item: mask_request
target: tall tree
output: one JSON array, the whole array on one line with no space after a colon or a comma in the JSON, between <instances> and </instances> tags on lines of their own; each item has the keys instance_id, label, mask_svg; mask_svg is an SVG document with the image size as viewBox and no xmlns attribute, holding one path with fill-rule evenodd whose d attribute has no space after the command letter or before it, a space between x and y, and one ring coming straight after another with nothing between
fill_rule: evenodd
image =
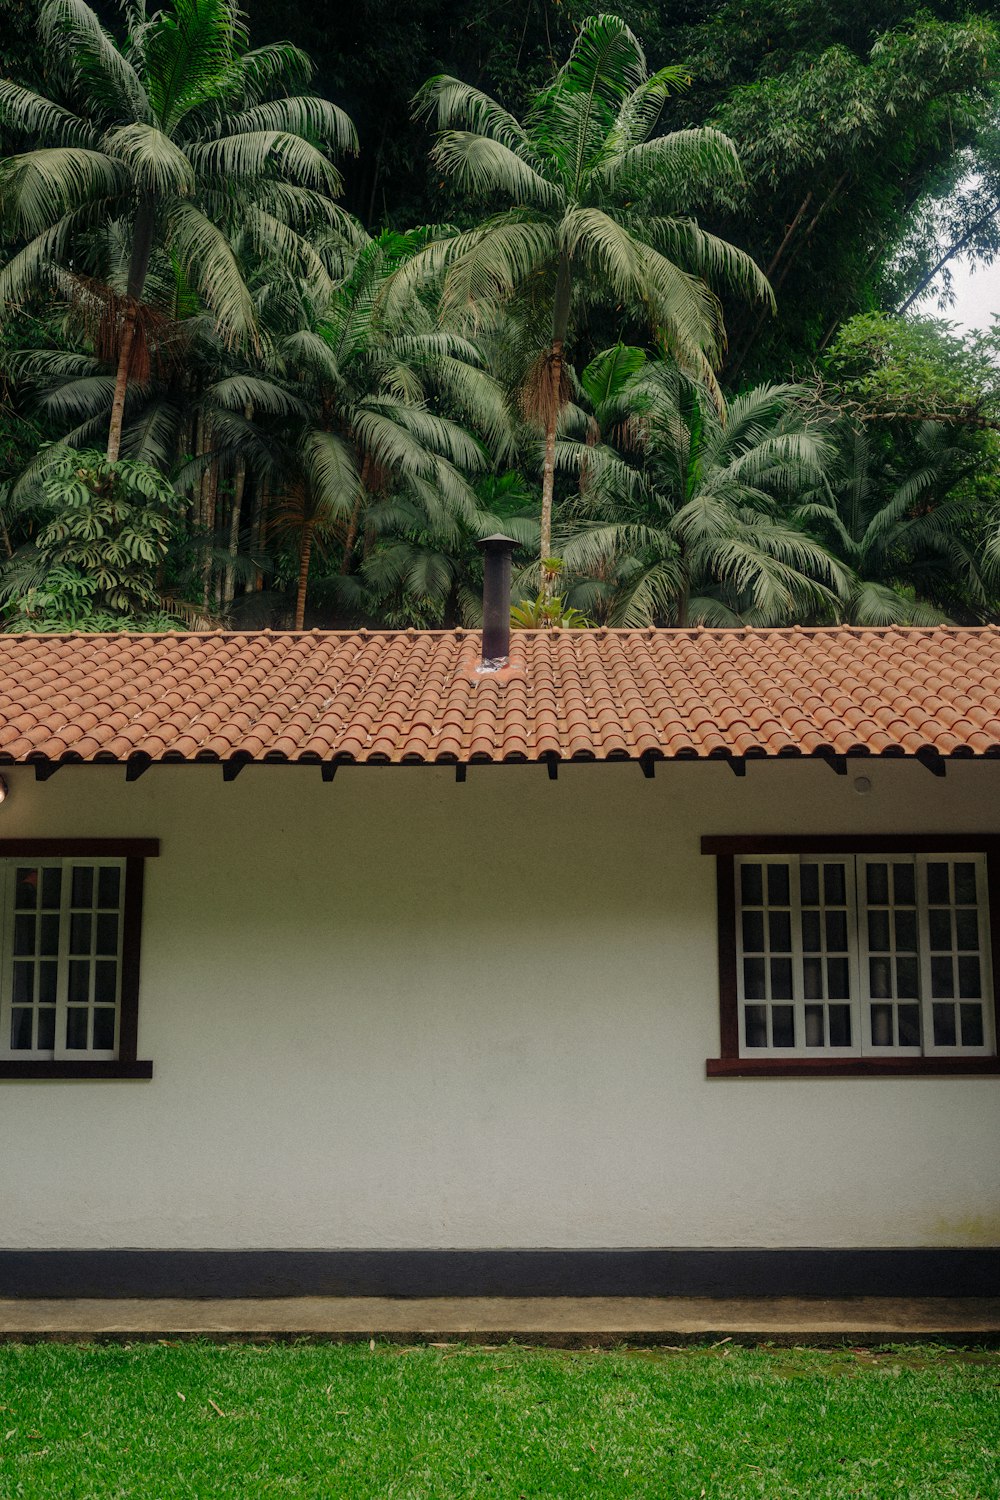
<instances>
[{"instance_id":1,"label":"tall tree","mask_svg":"<svg viewBox=\"0 0 1000 1500\"><path fill-rule=\"evenodd\" d=\"M12 81L0 81L0 106L5 124L29 137L33 147L0 163L0 193L7 236L22 246L0 273L0 302L18 304L33 287L58 277L65 291L96 308L94 342L117 365L106 450L109 462L119 455L128 382L146 375L162 334L162 317L144 301L152 257L160 252L174 261L228 343L255 346L259 343L257 311L231 240L237 229L311 275L317 263L302 229L337 218L331 200L341 186L329 153L354 148L354 129L345 114L328 102L305 93L311 66L300 50L284 42L251 51L236 0L180 0L149 16L145 0L120 0L126 35L119 46L84 0L44 0L37 19L57 85L49 97ZM109 230L127 246L125 280L108 284L99 249Z\"/></svg>"},{"instance_id":2,"label":"tall tree","mask_svg":"<svg viewBox=\"0 0 1000 1500\"><path fill-rule=\"evenodd\" d=\"M672 66L650 74L639 42L620 18L604 15L585 21L566 64L537 96L522 122L480 91L448 75L432 79L418 95L416 111L433 119L439 133L431 156L436 167L473 201L509 205L473 228L430 245L422 263L446 267L442 306L448 312L480 317L520 297L545 327L545 343L525 388L525 407L544 433L540 560L550 557L557 425L571 389L563 365L573 320L588 301L612 301L643 317L671 356L718 395L713 371L725 346L721 306L707 281L720 281L768 303L769 285L749 256L697 225L689 209L708 186L733 188L741 176L733 142L718 131L700 129L653 135L667 96L685 84L684 70Z\"/></svg>"},{"instance_id":3,"label":"tall tree","mask_svg":"<svg viewBox=\"0 0 1000 1500\"><path fill-rule=\"evenodd\" d=\"M427 231L361 237L346 275L327 296L315 301L296 279L275 268L285 285L289 325L274 337L268 370L229 382L229 400L239 410L246 404L289 416L289 437L278 457L274 479L283 497L277 509L276 527L294 539L298 561L294 628L303 628L313 548L339 537L341 573L349 573L357 540L365 533L370 505L401 494L441 530L447 517L473 525L481 508L467 478L509 447L509 421L503 390L485 369L477 346L453 328L437 324L435 287L418 283L404 301L385 297L386 285L424 249Z\"/></svg>"},{"instance_id":4,"label":"tall tree","mask_svg":"<svg viewBox=\"0 0 1000 1500\"><path fill-rule=\"evenodd\" d=\"M821 477L831 451L820 430L803 417L798 387L762 386L733 399L723 417L705 389L665 361L647 362L641 351L618 348L605 352L584 371L583 383L593 405L598 431L560 445L560 464L580 477L580 497L567 521L563 555L567 571L585 581L569 593L572 602L624 625L775 625L835 614L851 580L849 572L830 551L787 517L790 502Z\"/></svg>"}]
</instances>

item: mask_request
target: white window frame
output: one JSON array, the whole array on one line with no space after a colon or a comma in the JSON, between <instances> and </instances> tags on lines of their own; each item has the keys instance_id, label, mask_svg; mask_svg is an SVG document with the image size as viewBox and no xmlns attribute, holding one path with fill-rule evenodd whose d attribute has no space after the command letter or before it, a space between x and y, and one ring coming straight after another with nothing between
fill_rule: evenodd
<instances>
[{"instance_id":1,"label":"white window frame","mask_svg":"<svg viewBox=\"0 0 1000 1500\"><path fill-rule=\"evenodd\" d=\"M13 1063L81 1062L112 1062L118 1060L121 1023L127 868L126 857L84 856L39 856L29 855L0 857L0 997L0 1060ZM16 1049L11 1046L13 999L15 901L17 872L18 868L60 868L61 875L55 1016L55 1046L51 1049ZM92 868L96 885L100 868L114 867L119 873L117 950L114 954L96 955L95 934L92 929L88 1002L88 1031L93 1027L96 957L114 958L116 966L114 1007L115 1015L114 1045L110 1048L69 1048L66 1043L69 997L70 930L72 913L72 875L74 868ZM91 908L96 929L96 903Z\"/></svg>"},{"instance_id":2,"label":"white window frame","mask_svg":"<svg viewBox=\"0 0 1000 1500\"><path fill-rule=\"evenodd\" d=\"M987 857L982 851L903 852L799 851L740 852L734 855L736 968L739 1057L746 1060L843 1059L854 1058L916 1060L923 1058L979 1058L996 1056ZM793 1047L747 1046L747 1005L765 1004L770 1028L772 1004L792 1004L796 1038L805 1038L805 1004L804 987L804 957L802 940L800 867L804 864L845 865L852 1046L842 1047L797 1045ZM973 863L976 873L976 907L978 918L983 1045L935 1045L931 995L927 866L936 863ZM914 867L918 976L921 1046L874 1045L871 1034L871 1005L881 998L870 996L866 870L870 864L909 864ZM754 950L746 956L743 944L742 866L760 865L766 874L767 865L786 865L790 873L789 888L791 923L792 999L746 997L744 958L761 956Z\"/></svg>"}]
</instances>

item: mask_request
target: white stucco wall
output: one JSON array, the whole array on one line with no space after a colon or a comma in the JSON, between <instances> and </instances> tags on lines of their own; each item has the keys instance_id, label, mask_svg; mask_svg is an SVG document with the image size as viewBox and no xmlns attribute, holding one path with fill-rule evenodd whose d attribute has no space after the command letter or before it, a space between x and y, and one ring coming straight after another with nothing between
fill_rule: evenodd
<instances>
[{"instance_id":1,"label":"white stucco wall","mask_svg":"<svg viewBox=\"0 0 1000 1500\"><path fill-rule=\"evenodd\" d=\"M139 1052L156 1063L152 1082L0 1083L0 1243L5 1247L891 1246L1000 1244L1000 1078L706 1081L704 1059L719 1054L714 860L698 852L702 833L996 831L1000 765L954 764L943 782L913 764L866 764L871 796L819 764L752 764L744 781L719 765L664 765L650 782L633 765L564 767L553 784L542 767L471 769L463 786L448 769L350 769L323 785L318 768L252 767L226 786L217 767L156 768L130 786L119 769L64 769L45 784L15 770L0 818L3 836L159 836L163 853L147 865Z\"/></svg>"}]
</instances>

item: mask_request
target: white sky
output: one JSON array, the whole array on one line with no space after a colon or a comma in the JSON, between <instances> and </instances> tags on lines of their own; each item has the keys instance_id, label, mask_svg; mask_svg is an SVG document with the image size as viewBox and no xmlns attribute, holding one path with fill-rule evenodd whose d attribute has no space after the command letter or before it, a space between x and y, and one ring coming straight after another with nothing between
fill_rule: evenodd
<instances>
[{"instance_id":1,"label":"white sky","mask_svg":"<svg viewBox=\"0 0 1000 1500\"><path fill-rule=\"evenodd\" d=\"M989 266L964 258L953 267L955 302L952 307L940 310L933 296L924 299L916 306L920 312L940 317L954 323L961 329L988 329L993 315L1000 315L1000 260Z\"/></svg>"}]
</instances>

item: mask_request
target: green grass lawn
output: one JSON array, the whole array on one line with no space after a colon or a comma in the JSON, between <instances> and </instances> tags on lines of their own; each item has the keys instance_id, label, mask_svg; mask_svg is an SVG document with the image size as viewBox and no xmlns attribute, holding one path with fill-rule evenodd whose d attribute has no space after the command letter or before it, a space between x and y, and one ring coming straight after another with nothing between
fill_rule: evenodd
<instances>
[{"instance_id":1,"label":"green grass lawn","mask_svg":"<svg viewBox=\"0 0 1000 1500\"><path fill-rule=\"evenodd\" d=\"M0 1347L0 1497L76 1497L365 1497L657 1497L768 1497L961 1497L994 1500L1000 1495L1000 1354L894 1349L875 1354L731 1347L669 1351L569 1352L500 1348L289 1345L36 1345Z\"/></svg>"}]
</instances>

